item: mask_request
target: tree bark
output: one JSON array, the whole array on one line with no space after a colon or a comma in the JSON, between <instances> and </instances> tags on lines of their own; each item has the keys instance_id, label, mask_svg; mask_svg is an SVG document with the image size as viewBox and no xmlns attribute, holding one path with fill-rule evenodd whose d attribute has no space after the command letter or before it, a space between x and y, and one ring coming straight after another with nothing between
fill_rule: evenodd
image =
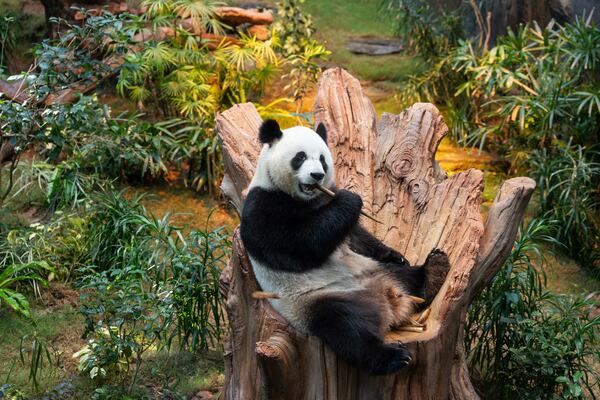
<instances>
[{"instance_id":1,"label":"tree bark","mask_svg":"<svg viewBox=\"0 0 600 400\"><path fill-rule=\"evenodd\" d=\"M387 244L403 253L412 264L422 264L431 249L440 247L448 256L452 265L445 282L432 303L424 332L393 331L388 334L386 340L403 342L413 354L413 363L395 375L373 377L343 362L317 339L299 335L265 301L252 299L251 294L259 289L238 233L234 234L233 256L221 279L229 317L231 332L226 354L226 399L422 399L477 399L469 377L461 340L467 308L474 297L491 279L508 255L518 226L535 185L530 178L513 178L502 186L485 223L479 209L482 197L483 173L473 168L449 177L434 159L436 150L447 129L437 108L431 104L416 104L399 115L384 114L379 121L371 103L364 94L358 81L342 69L329 69L321 78L315 100L315 124L324 123L328 130L329 144L335 160L338 185L362 195L365 210L384 223L379 225L365 218L362 223ZM221 140L226 174L221 190L239 212L255 167L260 147L256 135L262 119L250 103L237 105L217 116L216 127Z\"/></svg>"}]
</instances>

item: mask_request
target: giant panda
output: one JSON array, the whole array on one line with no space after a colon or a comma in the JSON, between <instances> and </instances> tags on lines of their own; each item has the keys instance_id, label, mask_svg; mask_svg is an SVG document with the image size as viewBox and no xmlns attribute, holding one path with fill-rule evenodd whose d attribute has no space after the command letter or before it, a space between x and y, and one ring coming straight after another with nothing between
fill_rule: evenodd
<instances>
[{"instance_id":1,"label":"giant panda","mask_svg":"<svg viewBox=\"0 0 600 400\"><path fill-rule=\"evenodd\" d=\"M401 343L384 343L384 336L390 328L406 323L416 307L410 296L427 296L427 270L433 259L446 256L435 249L422 267L412 267L400 253L390 248L368 233L359 223L362 201L361 196L344 189L336 190L334 186L334 164L327 144L327 131L321 123L315 131L299 126L282 131L275 120L266 120L259 129L259 140L263 145L242 211L240 232L256 278L263 291L277 293L279 298L268 299L273 306L299 333L317 336L342 359L373 375L394 373L410 363L411 355ZM315 188L315 183L335 191L335 197L329 198Z\"/></svg>"}]
</instances>

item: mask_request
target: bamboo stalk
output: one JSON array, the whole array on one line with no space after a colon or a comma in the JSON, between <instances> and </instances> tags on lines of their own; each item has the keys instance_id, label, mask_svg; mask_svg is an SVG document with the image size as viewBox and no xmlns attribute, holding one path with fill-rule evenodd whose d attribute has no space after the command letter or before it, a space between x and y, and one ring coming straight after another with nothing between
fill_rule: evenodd
<instances>
[{"instance_id":1,"label":"bamboo stalk","mask_svg":"<svg viewBox=\"0 0 600 400\"><path fill-rule=\"evenodd\" d=\"M417 319L417 322L422 323L429 317L431 310L431 308L426 308Z\"/></svg>"},{"instance_id":2,"label":"bamboo stalk","mask_svg":"<svg viewBox=\"0 0 600 400\"><path fill-rule=\"evenodd\" d=\"M279 299L280 295L278 293L259 291L254 291L251 296L255 299Z\"/></svg>"},{"instance_id":3,"label":"bamboo stalk","mask_svg":"<svg viewBox=\"0 0 600 400\"><path fill-rule=\"evenodd\" d=\"M322 192L332 198L335 196L335 193L329 189L317 184L316 183L315 187ZM375 222L380 224L384 224L383 223L365 212L361 210L360 214Z\"/></svg>"},{"instance_id":4,"label":"bamboo stalk","mask_svg":"<svg viewBox=\"0 0 600 400\"><path fill-rule=\"evenodd\" d=\"M409 298L416 304L421 304L425 302L426 301L422 298L415 296L408 295Z\"/></svg>"},{"instance_id":5,"label":"bamboo stalk","mask_svg":"<svg viewBox=\"0 0 600 400\"><path fill-rule=\"evenodd\" d=\"M402 326L397 329L397 330L401 331L410 332L416 332L420 333L424 332L425 328L424 327L414 326Z\"/></svg>"}]
</instances>

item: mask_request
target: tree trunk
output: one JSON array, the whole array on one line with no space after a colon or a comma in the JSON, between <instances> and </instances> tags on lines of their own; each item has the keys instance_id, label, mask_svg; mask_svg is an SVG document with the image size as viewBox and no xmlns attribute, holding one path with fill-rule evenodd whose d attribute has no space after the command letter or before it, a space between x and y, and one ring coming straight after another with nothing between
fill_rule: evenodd
<instances>
[{"instance_id":1,"label":"tree trunk","mask_svg":"<svg viewBox=\"0 0 600 400\"><path fill-rule=\"evenodd\" d=\"M437 108L431 104L418 103L399 115L384 114L378 122L375 110L356 79L341 69L329 69L321 78L315 100L315 125L322 122L326 127L337 170L337 184L362 195L365 210L383 223L378 225L366 218L361 222L387 244L401 252L413 264L422 264L431 248L440 248L449 256L451 267L444 284L433 301L424 332L390 331L386 340L403 342L413 354L413 363L394 375L373 377L343 362L316 338L299 335L263 300L255 300L250 295L259 288L237 230L234 236L234 253L221 278L232 333L226 351L226 399L410 399L476 399L477 395L471 384L465 360L462 337L466 311L474 296L489 282L508 256L519 224L535 185L531 178L511 178L502 186L484 224L480 210L483 186L482 171L471 169L448 177L434 159L436 148L448 130ZM221 140L226 174L221 189L239 212L260 151L257 134L261 119L253 105L248 103L234 106L217 117L216 126Z\"/></svg>"}]
</instances>

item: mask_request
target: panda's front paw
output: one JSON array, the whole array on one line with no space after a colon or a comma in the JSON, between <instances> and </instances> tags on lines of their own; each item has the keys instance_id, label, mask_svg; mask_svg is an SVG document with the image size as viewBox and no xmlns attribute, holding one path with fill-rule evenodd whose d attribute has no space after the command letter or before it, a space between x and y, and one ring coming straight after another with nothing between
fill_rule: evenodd
<instances>
[{"instance_id":1,"label":"panda's front paw","mask_svg":"<svg viewBox=\"0 0 600 400\"><path fill-rule=\"evenodd\" d=\"M359 213L361 211L363 204L362 198L358 195L350 191L343 189L341 189L336 192L335 198L338 203L342 204Z\"/></svg>"}]
</instances>

